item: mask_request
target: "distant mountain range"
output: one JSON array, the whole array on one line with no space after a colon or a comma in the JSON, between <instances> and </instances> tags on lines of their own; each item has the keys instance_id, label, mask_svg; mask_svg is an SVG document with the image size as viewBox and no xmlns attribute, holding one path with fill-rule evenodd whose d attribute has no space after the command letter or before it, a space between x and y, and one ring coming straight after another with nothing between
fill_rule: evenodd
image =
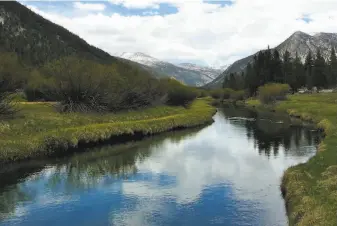
<instances>
[{"instance_id":1,"label":"distant mountain range","mask_svg":"<svg viewBox=\"0 0 337 226\"><path fill-rule=\"evenodd\" d=\"M290 52L292 57L296 57L296 51L303 62L310 49L315 54L318 48L326 60L328 59L331 53L331 47L337 48L337 33L318 33L312 36L301 31L297 31L284 41L275 48L282 54L287 50ZM235 73L243 71L250 62L252 62L255 54L246 57L235 62L231 65L222 73L215 79L206 85L205 84L205 88L217 88L221 87L224 77L228 76L231 73Z\"/></svg>"},{"instance_id":2,"label":"distant mountain range","mask_svg":"<svg viewBox=\"0 0 337 226\"><path fill-rule=\"evenodd\" d=\"M168 77L173 77L178 80L188 85L193 86L202 86L210 82L218 76L223 71L219 68L217 69L209 67L199 66L194 64L188 63L184 63L176 65L171 63L160 60L140 52L133 53L127 52L119 54L115 54L115 56L129 60L144 65L144 68L153 70L159 74L157 76L163 77L167 76Z\"/></svg>"}]
</instances>

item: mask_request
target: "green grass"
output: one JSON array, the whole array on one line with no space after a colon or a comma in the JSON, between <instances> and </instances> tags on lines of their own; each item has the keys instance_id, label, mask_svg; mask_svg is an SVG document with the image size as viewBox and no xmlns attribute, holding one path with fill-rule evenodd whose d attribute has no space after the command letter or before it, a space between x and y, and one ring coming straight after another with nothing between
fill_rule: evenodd
<instances>
[{"instance_id":1,"label":"green grass","mask_svg":"<svg viewBox=\"0 0 337 226\"><path fill-rule=\"evenodd\" d=\"M306 163L291 167L285 173L282 180L281 188L285 197L290 225L307 226L311 225L320 226L333 226L337 225L337 93L330 93L328 94L306 94L289 96L287 100L281 102L274 106L275 111L285 111L292 115L315 123L324 130L325 138L319 146L317 154ZM246 103L251 106L261 107L261 104L254 100L251 100Z\"/></svg>"},{"instance_id":2,"label":"green grass","mask_svg":"<svg viewBox=\"0 0 337 226\"><path fill-rule=\"evenodd\" d=\"M209 104L210 98L196 100L187 108L182 107L160 106L145 109L136 111L123 112L116 114L92 114L70 113L65 114L58 113L54 110L53 103L22 103L18 104L21 110L16 118L12 120L0 122L0 162L10 162L28 159L48 156L68 151L71 148L76 148L79 143L99 142L114 138L118 139L119 135L132 135L137 132L146 135L154 134L174 129L180 127L191 127L211 122L216 109Z\"/></svg>"}]
</instances>

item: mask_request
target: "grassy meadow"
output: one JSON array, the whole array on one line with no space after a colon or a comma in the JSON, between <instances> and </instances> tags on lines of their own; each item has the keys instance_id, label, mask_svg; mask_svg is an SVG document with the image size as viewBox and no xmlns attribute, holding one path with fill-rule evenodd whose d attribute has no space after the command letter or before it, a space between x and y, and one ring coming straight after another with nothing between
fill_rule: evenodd
<instances>
[{"instance_id":1,"label":"grassy meadow","mask_svg":"<svg viewBox=\"0 0 337 226\"><path fill-rule=\"evenodd\" d=\"M325 134L325 138L319 146L317 154L306 163L291 167L284 174L281 187L286 203L289 220L289 225L307 226L311 225L320 226L333 226L337 225L337 93L325 93L320 94L300 94L288 96L287 100L275 104L272 108L277 111L286 111L292 116L298 117L304 120L311 121L317 124L319 128L323 129ZM247 105L258 107L263 107L261 103L257 100L248 100Z\"/></svg>"},{"instance_id":2,"label":"grassy meadow","mask_svg":"<svg viewBox=\"0 0 337 226\"><path fill-rule=\"evenodd\" d=\"M191 127L207 123L212 122L212 117L216 111L214 107L210 106L208 98L194 100L187 108L180 106L168 106L164 105L139 109L135 111L127 111L116 113L58 113L54 107L55 103L47 102L21 102L16 104L20 110L15 118L10 120L0 121L0 134L2 138L0 141L0 162L5 163L40 157L44 157L69 151L69 149L76 148L79 144L92 143L114 139L118 140L118 136L125 135L132 135L139 132L143 135L149 135L171 130L177 128Z\"/></svg>"}]
</instances>

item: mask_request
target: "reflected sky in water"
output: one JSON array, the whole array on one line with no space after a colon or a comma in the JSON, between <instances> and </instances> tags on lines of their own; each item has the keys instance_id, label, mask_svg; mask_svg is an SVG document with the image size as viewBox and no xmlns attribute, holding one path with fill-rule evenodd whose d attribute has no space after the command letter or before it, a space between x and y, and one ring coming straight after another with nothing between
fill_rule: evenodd
<instances>
[{"instance_id":1,"label":"reflected sky in water","mask_svg":"<svg viewBox=\"0 0 337 226\"><path fill-rule=\"evenodd\" d=\"M282 174L289 166L306 161L315 154L318 136L316 132L297 126L290 126L289 118L284 118L228 107L214 115L215 123L205 128L168 133L140 141L112 147L108 146L100 147L55 163L41 163L41 166L34 168L29 176L22 177L19 173L14 172L9 175L0 173L0 177L18 178L10 183L3 184L0 190L0 225L133 225L255 225L287 225L284 206L279 187Z\"/></svg>"}]
</instances>

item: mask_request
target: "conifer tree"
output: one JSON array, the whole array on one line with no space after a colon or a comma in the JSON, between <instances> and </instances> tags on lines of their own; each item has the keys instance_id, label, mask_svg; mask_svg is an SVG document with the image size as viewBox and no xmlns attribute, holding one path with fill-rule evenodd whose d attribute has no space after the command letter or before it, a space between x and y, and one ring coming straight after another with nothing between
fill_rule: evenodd
<instances>
[{"instance_id":1,"label":"conifer tree","mask_svg":"<svg viewBox=\"0 0 337 226\"><path fill-rule=\"evenodd\" d=\"M279 53L278 50L275 49L273 53L272 59L271 62L271 66L273 74L272 78L274 79L268 82L273 82L284 83L284 77L282 71L282 61Z\"/></svg>"},{"instance_id":2,"label":"conifer tree","mask_svg":"<svg viewBox=\"0 0 337 226\"><path fill-rule=\"evenodd\" d=\"M337 83L337 59L336 55L335 48L332 47L331 52L331 53L328 64L329 72L329 84L332 86L330 87L335 87Z\"/></svg>"},{"instance_id":3,"label":"conifer tree","mask_svg":"<svg viewBox=\"0 0 337 226\"><path fill-rule=\"evenodd\" d=\"M326 70L327 69L325 60L322 55L319 49L317 49L316 56L315 61L314 59L313 78L313 85L317 87L318 88L326 88L328 84Z\"/></svg>"},{"instance_id":4,"label":"conifer tree","mask_svg":"<svg viewBox=\"0 0 337 226\"><path fill-rule=\"evenodd\" d=\"M306 85L306 78L305 74L304 65L302 63L300 58L299 57L297 51L296 54L293 64L293 73L292 73L296 80L295 91L302 87Z\"/></svg>"},{"instance_id":5,"label":"conifer tree","mask_svg":"<svg viewBox=\"0 0 337 226\"><path fill-rule=\"evenodd\" d=\"M311 90L313 87L313 67L314 65L313 58L311 50L310 49L306 57L304 66L306 79L306 85L309 90Z\"/></svg>"},{"instance_id":6,"label":"conifer tree","mask_svg":"<svg viewBox=\"0 0 337 226\"><path fill-rule=\"evenodd\" d=\"M293 74L293 67L292 62L293 64L290 53L287 49L283 55L283 72L284 82L290 85L290 86L293 91L297 91L296 81L296 77Z\"/></svg>"}]
</instances>

